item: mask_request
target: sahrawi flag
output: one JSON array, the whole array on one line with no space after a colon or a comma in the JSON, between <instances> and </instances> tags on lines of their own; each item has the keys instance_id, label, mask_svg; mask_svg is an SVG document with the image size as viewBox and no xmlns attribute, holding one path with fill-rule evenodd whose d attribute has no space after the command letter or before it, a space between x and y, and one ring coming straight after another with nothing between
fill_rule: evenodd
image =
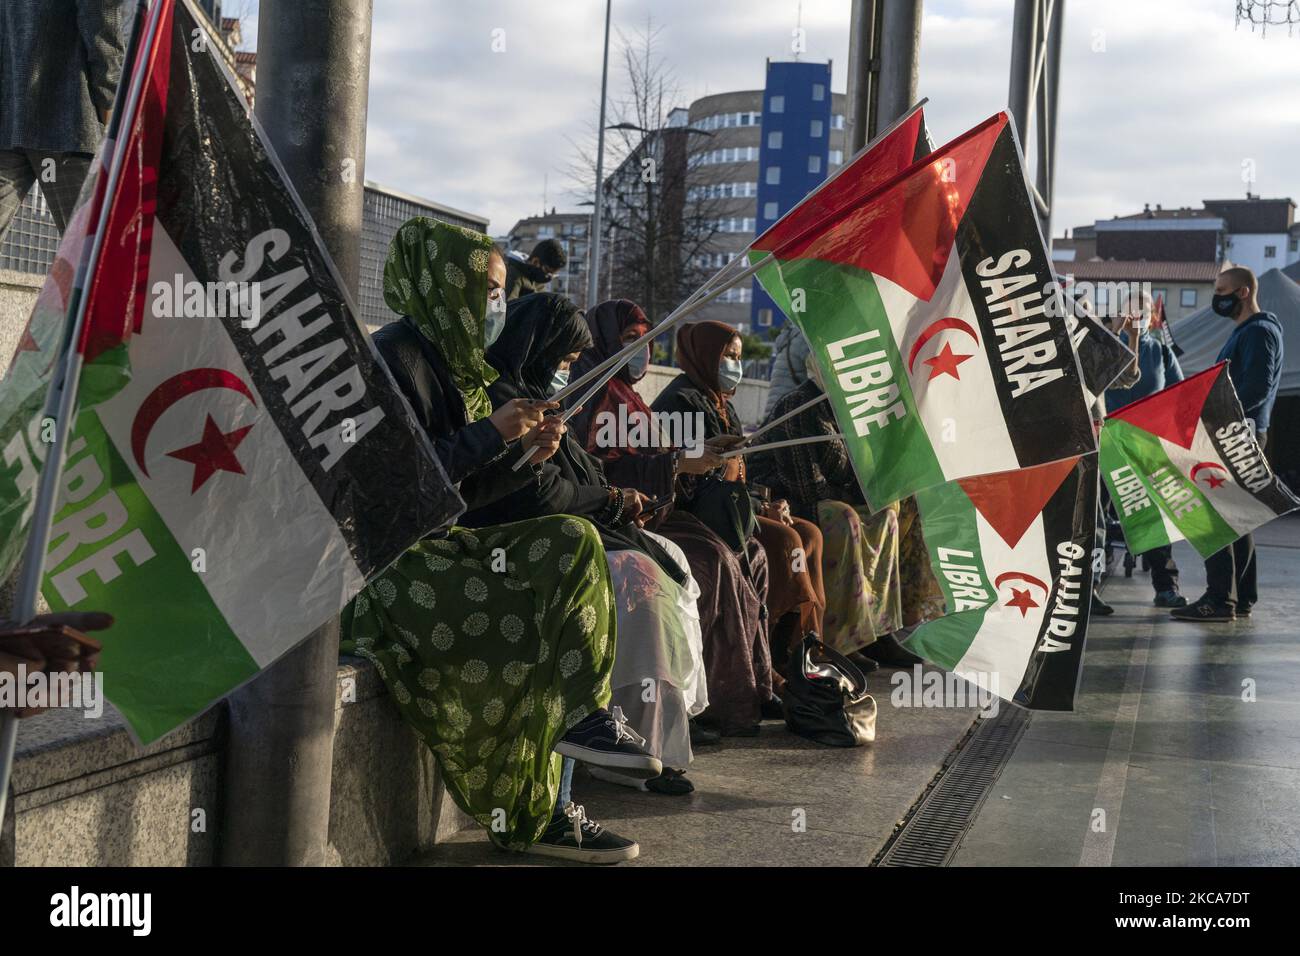
<instances>
[{"instance_id":1,"label":"sahrawi flag","mask_svg":"<svg viewBox=\"0 0 1300 956\"><path fill-rule=\"evenodd\" d=\"M816 222L781 221L756 242L750 261L772 254L774 262L757 272L761 284L807 337L868 502L876 508L943 481L1047 463L1096 451L1091 421L1059 291L1029 199L1014 133L1006 114L999 114L862 195L846 172L814 197L829 212Z\"/></svg>"},{"instance_id":2,"label":"sahrawi flag","mask_svg":"<svg viewBox=\"0 0 1300 956\"><path fill-rule=\"evenodd\" d=\"M420 537L450 523L464 506L374 353L310 219L284 178L211 44L191 44L200 21L190 5L159 0L152 55L142 63L147 94L132 136L141 201L124 202L131 190L112 196L106 248L136 248L134 229L146 238L127 259L107 255L92 282L85 368L120 348L134 308L116 276L137 279L137 327L126 345L131 380L111 398L81 413L71 442L47 560L44 593L54 609L98 609L116 616L101 658L106 693L143 742L160 737L250 678L339 611L358 590Z\"/></svg>"},{"instance_id":3,"label":"sahrawi flag","mask_svg":"<svg viewBox=\"0 0 1300 956\"><path fill-rule=\"evenodd\" d=\"M908 649L1005 699L1032 709L1073 710L1085 639L1092 586L1092 559L1097 493L1096 455L1086 455L1026 469L957 480L920 491L916 497L932 568L945 595L948 614L919 626L906 641Z\"/></svg>"},{"instance_id":4,"label":"sahrawi flag","mask_svg":"<svg viewBox=\"0 0 1300 956\"><path fill-rule=\"evenodd\" d=\"M1176 539L1175 533L1184 537L1206 558L1256 528L1300 506L1300 501L1272 472L1229 379L1226 363L1222 363L1110 414L1102 427L1102 462L1104 478L1121 521L1130 550L1138 553Z\"/></svg>"}]
</instances>

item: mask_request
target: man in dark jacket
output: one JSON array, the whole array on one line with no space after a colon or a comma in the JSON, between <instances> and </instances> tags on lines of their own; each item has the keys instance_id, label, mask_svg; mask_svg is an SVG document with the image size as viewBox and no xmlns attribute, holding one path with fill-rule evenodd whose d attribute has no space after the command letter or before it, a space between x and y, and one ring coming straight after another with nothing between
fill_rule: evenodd
<instances>
[{"instance_id":1,"label":"man in dark jacket","mask_svg":"<svg viewBox=\"0 0 1300 956\"><path fill-rule=\"evenodd\" d=\"M1135 385L1108 389L1105 394L1106 412L1111 413L1126 405L1155 393L1184 380L1184 374L1171 348L1162 340L1149 332L1150 310L1149 304L1136 319L1135 332L1138 336L1137 361L1140 377ZM1155 592L1154 604L1158 607L1174 608L1184 606L1187 602L1178 590L1178 568L1172 555L1172 545L1167 544L1142 554L1151 570L1151 582Z\"/></svg>"},{"instance_id":2,"label":"man in dark jacket","mask_svg":"<svg viewBox=\"0 0 1300 956\"><path fill-rule=\"evenodd\" d=\"M0 5L0 242L4 237L25 196L37 181L60 233L66 227L108 120L124 60L130 0L5 0Z\"/></svg>"},{"instance_id":3,"label":"man in dark jacket","mask_svg":"<svg viewBox=\"0 0 1300 956\"><path fill-rule=\"evenodd\" d=\"M1279 389L1283 364L1283 338L1281 325L1274 314L1261 311L1257 297L1258 284L1255 274L1249 268L1236 267L1223 270L1217 279L1211 306L1216 313L1234 322L1235 326L1216 361L1229 361L1228 374L1240 400L1247 420L1253 425L1260 447L1265 447L1272 409ZM1238 616L1248 616L1257 600L1256 578L1257 574L1253 536L1248 534L1205 560L1207 587L1205 595L1196 602L1172 612L1173 618L1205 622L1229 621Z\"/></svg>"},{"instance_id":4,"label":"man in dark jacket","mask_svg":"<svg viewBox=\"0 0 1300 956\"><path fill-rule=\"evenodd\" d=\"M507 259L506 297L508 302L530 293L547 291L547 287L556 273L563 269L568 259L561 243L551 237L537 243L528 257L524 258L521 253L513 252Z\"/></svg>"}]
</instances>

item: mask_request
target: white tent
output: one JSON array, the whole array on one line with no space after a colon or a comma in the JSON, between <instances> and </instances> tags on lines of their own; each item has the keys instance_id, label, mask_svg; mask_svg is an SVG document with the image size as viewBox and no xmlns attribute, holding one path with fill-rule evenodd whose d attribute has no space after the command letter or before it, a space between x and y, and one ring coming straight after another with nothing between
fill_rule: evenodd
<instances>
[{"instance_id":1,"label":"white tent","mask_svg":"<svg viewBox=\"0 0 1300 956\"><path fill-rule=\"evenodd\" d=\"M1284 350L1284 364L1279 395L1300 395L1300 286L1275 267L1259 277L1258 297L1261 309L1276 314L1283 328ZM1170 330L1175 343L1181 351L1178 362L1187 375L1202 371L1212 365L1233 327L1233 322L1218 315L1208 307L1171 324Z\"/></svg>"}]
</instances>

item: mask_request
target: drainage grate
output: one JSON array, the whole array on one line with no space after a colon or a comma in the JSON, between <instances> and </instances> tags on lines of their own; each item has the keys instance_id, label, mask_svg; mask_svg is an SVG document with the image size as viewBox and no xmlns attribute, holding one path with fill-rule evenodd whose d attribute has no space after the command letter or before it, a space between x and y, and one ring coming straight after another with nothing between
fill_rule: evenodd
<instances>
[{"instance_id":1,"label":"drainage grate","mask_svg":"<svg viewBox=\"0 0 1300 956\"><path fill-rule=\"evenodd\" d=\"M954 751L929 787L873 862L877 866L939 867L950 862L975 816L1014 750L1030 719L1030 712L1004 702L996 718L978 720Z\"/></svg>"}]
</instances>

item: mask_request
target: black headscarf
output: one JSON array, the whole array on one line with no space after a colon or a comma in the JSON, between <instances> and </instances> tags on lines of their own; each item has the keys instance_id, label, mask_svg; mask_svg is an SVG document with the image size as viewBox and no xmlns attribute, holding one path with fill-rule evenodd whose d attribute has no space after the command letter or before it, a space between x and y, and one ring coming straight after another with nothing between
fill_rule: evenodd
<instances>
[{"instance_id":1,"label":"black headscarf","mask_svg":"<svg viewBox=\"0 0 1300 956\"><path fill-rule=\"evenodd\" d=\"M523 296L509 303L505 327L499 338L487 351L487 358L493 366L533 398L544 399L548 397L550 383L563 357L574 352L581 352L592 346L592 336L582 313L570 299L556 293L542 292Z\"/></svg>"}]
</instances>

